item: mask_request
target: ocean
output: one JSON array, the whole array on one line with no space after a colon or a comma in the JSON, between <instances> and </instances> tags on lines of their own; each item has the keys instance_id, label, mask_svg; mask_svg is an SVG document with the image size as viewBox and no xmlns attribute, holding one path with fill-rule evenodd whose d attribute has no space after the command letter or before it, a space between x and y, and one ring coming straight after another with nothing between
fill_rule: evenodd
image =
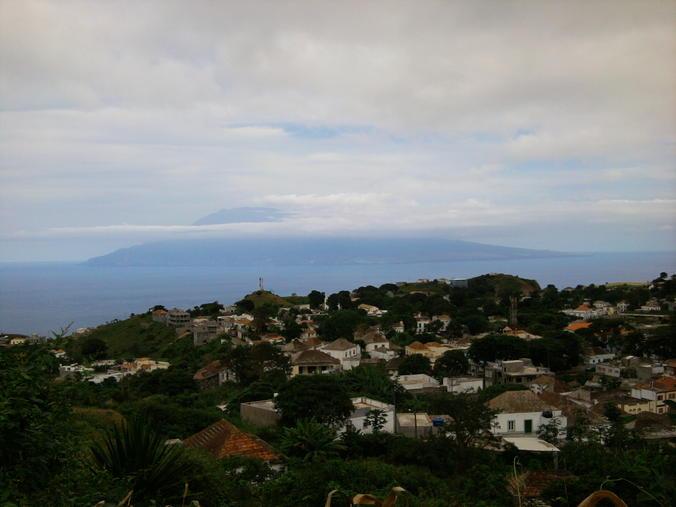
<instances>
[{"instance_id":1,"label":"ocean","mask_svg":"<svg viewBox=\"0 0 676 507\"><path fill-rule=\"evenodd\" d=\"M676 252L633 252L629 253L598 253L561 258L465 261L437 263L319 266L270 266L237 268L219 267L95 267L72 263L0 263L0 332L49 335L51 330L58 330L72 322L72 329L96 326L114 319L125 319L132 313L140 313L157 304L184 309L215 300L225 304L233 303L258 288L258 278L263 277L265 289L281 295L299 294L304 295L314 289L328 293L356 288L363 285L380 285L384 283L420 279L471 277L489 273L506 273L537 280L543 287L551 283L560 288L581 284L652 280L663 272L676 273Z\"/></svg>"}]
</instances>

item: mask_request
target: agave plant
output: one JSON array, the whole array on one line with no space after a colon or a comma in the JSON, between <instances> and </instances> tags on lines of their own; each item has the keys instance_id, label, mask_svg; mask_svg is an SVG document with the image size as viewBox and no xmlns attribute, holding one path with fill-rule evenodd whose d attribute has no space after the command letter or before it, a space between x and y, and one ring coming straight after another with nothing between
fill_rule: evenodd
<instances>
[{"instance_id":1,"label":"agave plant","mask_svg":"<svg viewBox=\"0 0 676 507\"><path fill-rule=\"evenodd\" d=\"M322 424L313 419L298 420L295 428L285 428L281 437L280 444L281 450L291 456L300 457L307 461L314 461L336 455L345 448L336 438L336 433L333 429Z\"/></svg>"},{"instance_id":2,"label":"agave plant","mask_svg":"<svg viewBox=\"0 0 676 507\"><path fill-rule=\"evenodd\" d=\"M112 476L127 480L135 498L169 499L180 495L186 478L190 476L193 466L189 460L185 459L183 447L176 445L166 445L164 439L154 431L149 424L137 419L133 419L126 423L119 424L107 431L103 439L93 444L90 448L94 464L99 468L108 471Z\"/></svg>"}]
</instances>

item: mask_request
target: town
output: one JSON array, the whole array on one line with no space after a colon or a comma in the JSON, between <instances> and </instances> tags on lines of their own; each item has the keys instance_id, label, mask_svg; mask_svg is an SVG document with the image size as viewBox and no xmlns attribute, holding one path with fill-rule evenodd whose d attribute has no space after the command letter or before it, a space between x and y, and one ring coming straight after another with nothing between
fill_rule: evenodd
<instances>
[{"instance_id":1,"label":"town","mask_svg":"<svg viewBox=\"0 0 676 507\"><path fill-rule=\"evenodd\" d=\"M3 432L15 445L2 456L0 468L13 490L34 502L43 495L66 491L80 502L118 501L131 493L137 506L152 501L176 501L178 492L202 505L321 505L332 493L334 505L366 492L405 505L576 505L599 488L612 491L630 505L669 505L673 484L676 390L676 276L662 272L651 282L542 288L533 280L493 273L469 279L452 278L390 283L327 294L315 290L283 297L265 289L262 278L256 290L230 306L211 301L190 309L155 307L96 328L63 329L49 337L0 334L1 374L10 397L38 396L34 407L9 404L4 415ZM114 438L140 438L149 431L162 452L170 450L183 467L166 473L175 482L156 486L128 462L111 466L102 450ZM58 463L64 471L56 484L30 485L33 468L22 471L16 460L21 454L24 467ZM54 441L38 443L41 432L55 436ZM95 466L83 467L82 461L93 460Z\"/></svg>"}]
</instances>

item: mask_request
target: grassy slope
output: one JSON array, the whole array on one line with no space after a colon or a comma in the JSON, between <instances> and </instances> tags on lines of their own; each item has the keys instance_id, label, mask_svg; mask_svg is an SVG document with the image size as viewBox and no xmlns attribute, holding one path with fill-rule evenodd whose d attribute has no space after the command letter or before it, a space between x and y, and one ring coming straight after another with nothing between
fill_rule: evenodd
<instances>
[{"instance_id":1,"label":"grassy slope","mask_svg":"<svg viewBox=\"0 0 676 507\"><path fill-rule=\"evenodd\" d=\"M257 291L246 296L245 299L252 301L256 307L259 307L266 304L270 304L287 307L292 306L295 304L301 304L298 301L302 299L304 300L308 298L299 297L293 297L285 298L268 291Z\"/></svg>"},{"instance_id":2,"label":"grassy slope","mask_svg":"<svg viewBox=\"0 0 676 507\"><path fill-rule=\"evenodd\" d=\"M151 315L138 315L125 320L101 326L87 336L100 339L108 345L109 357L119 359L148 356L149 357L159 357L158 353L177 338L174 328L152 321Z\"/></svg>"},{"instance_id":3,"label":"grassy slope","mask_svg":"<svg viewBox=\"0 0 676 507\"><path fill-rule=\"evenodd\" d=\"M537 281L533 280L525 279L516 276L503 274L497 274L493 275L485 275L470 279L469 283L470 287L474 284L478 283L490 286L499 293L515 288L517 288L523 293L527 293L539 291L540 287Z\"/></svg>"}]
</instances>

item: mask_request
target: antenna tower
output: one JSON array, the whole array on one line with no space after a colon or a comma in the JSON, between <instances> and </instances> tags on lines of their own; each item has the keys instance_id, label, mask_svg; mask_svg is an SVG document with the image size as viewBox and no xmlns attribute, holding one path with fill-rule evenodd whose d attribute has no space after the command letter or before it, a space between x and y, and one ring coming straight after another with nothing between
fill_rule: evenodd
<instances>
[{"instance_id":1,"label":"antenna tower","mask_svg":"<svg viewBox=\"0 0 676 507\"><path fill-rule=\"evenodd\" d=\"M511 296L510 299L510 327L515 330L517 329L517 297L515 296Z\"/></svg>"},{"instance_id":2,"label":"antenna tower","mask_svg":"<svg viewBox=\"0 0 676 507\"><path fill-rule=\"evenodd\" d=\"M264 291L264 281L262 277L259 277L259 289L260 291Z\"/></svg>"}]
</instances>

